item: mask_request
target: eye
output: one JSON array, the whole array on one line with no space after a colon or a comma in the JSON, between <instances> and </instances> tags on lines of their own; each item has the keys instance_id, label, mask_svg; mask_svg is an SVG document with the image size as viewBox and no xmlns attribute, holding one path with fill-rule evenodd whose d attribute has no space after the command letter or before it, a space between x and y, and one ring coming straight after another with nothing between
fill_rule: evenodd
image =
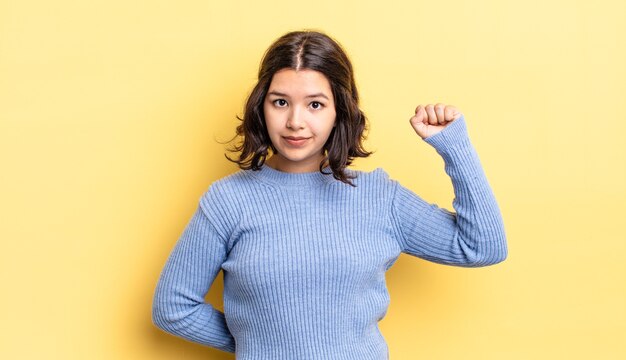
<instances>
[{"instance_id":1,"label":"eye","mask_svg":"<svg viewBox=\"0 0 626 360\"><path fill-rule=\"evenodd\" d=\"M310 104L313 109L318 110L316 109L321 109L323 106L323 104L319 102L315 101Z\"/></svg>"},{"instance_id":2,"label":"eye","mask_svg":"<svg viewBox=\"0 0 626 360\"><path fill-rule=\"evenodd\" d=\"M278 107L283 107L287 105L287 101L283 99L277 99L273 101L273 104Z\"/></svg>"}]
</instances>

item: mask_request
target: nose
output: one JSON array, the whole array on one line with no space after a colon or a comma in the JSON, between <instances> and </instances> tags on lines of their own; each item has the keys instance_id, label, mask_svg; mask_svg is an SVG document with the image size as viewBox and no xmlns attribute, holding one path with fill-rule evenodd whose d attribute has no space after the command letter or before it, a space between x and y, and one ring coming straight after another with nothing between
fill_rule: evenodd
<instances>
[{"instance_id":1,"label":"nose","mask_svg":"<svg viewBox=\"0 0 626 360\"><path fill-rule=\"evenodd\" d=\"M302 119L303 114L301 114L301 110L297 107L293 107L289 114L286 124L287 128L294 130L301 129L303 128L304 124L303 117Z\"/></svg>"}]
</instances>

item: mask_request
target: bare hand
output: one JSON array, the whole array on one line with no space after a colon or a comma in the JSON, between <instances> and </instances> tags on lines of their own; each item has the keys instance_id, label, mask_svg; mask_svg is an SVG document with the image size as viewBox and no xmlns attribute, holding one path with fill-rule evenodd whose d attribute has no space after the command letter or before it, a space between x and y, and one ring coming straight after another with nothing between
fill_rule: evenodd
<instances>
[{"instance_id":1,"label":"bare hand","mask_svg":"<svg viewBox=\"0 0 626 360\"><path fill-rule=\"evenodd\" d=\"M420 104L415 110L415 115L410 118L410 122L416 133L423 139L439 133L453 121L461 117L463 115L456 107L439 103L435 105L429 104L424 107Z\"/></svg>"}]
</instances>

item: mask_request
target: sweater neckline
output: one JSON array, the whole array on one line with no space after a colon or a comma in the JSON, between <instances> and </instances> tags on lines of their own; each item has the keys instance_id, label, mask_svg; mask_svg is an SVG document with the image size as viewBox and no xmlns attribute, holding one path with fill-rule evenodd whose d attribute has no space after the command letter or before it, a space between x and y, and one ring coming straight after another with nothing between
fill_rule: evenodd
<instances>
[{"instance_id":1,"label":"sweater neckline","mask_svg":"<svg viewBox=\"0 0 626 360\"><path fill-rule=\"evenodd\" d=\"M259 180L282 187L286 186L290 187L297 186L310 186L327 184L337 181L333 176L330 167L323 168L324 174L318 170L313 172L297 173L291 173L278 170L264 164L259 170L250 172L259 179Z\"/></svg>"}]
</instances>

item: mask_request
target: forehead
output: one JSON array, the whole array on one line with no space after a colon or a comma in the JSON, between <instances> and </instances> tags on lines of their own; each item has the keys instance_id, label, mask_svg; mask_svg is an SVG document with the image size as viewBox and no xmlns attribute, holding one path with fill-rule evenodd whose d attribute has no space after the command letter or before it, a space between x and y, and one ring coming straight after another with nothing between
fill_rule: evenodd
<instances>
[{"instance_id":1,"label":"forehead","mask_svg":"<svg viewBox=\"0 0 626 360\"><path fill-rule=\"evenodd\" d=\"M330 83L325 75L319 71L308 69L301 69L297 71L296 70L287 68L288 69L283 69L275 73L270 84L269 91L276 91L294 96L305 95L312 93L323 93L330 97L332 94Z\"/></svg>"}]
</instances>

